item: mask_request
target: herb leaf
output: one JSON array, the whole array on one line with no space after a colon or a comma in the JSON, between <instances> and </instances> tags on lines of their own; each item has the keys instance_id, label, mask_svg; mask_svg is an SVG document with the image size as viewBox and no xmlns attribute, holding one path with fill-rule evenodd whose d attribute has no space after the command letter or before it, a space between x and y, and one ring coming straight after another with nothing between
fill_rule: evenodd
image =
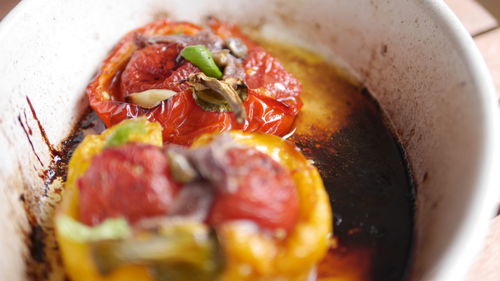
<instances>
[{"instance_id":1,"label":"herb leaf","mask_svg":"<svg viewBox=\"0 0 500 281\"><path fill-rule=\"evenodd\" d=\"M115 132L109 136L105 144L105 148L112 147L122 145L128 142L130 134L146 134L146 126L144 122L140 121L132 121L134 122L129 122L117 128Z\"/></svg>"}]
</instances>

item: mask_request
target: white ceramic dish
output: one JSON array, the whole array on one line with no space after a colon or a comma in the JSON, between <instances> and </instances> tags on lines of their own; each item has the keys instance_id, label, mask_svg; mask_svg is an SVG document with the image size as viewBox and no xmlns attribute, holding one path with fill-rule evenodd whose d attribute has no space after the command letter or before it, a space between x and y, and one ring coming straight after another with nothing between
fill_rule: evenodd
<instances>
[{"instance_id":1,"label":"white ceramic dish","mask_svg":"<svg viewBox=\"0 0 500 281\"><path fill-rule=\"evenodd\" d=\"M0 25L0 90L2 100L0 111L0 280L26 280L26 270L28 220L20 198L21 194L39 199L31 208L37 221L46 220L45 206L55 198L44 196L44 184L38 175L50 162L50 152L31 114L26 96L30 99L51 144L57 144L67 136L87 103L83 95L83 90L107 52L125 32L150 21L159 13L166 12L174 18L197 21L209 13L242 24L260 24L264 35L312 48L338 64L348 67L373 93L389 116L407 153L417 187L417 236L410 280L462 280L481 243L498 198L495 166L498 159L495 147L498 129L497 104L490 77L473 42L456 18L441 1L425 0L390 0L384 1L354 0L274 1L257 0L189 1L155 0L138 1L130 0L87 1L67 0L40 1L28 0L21 3ZM29 131L33 151L27 138Z\"/></svg>"}]
</instances>

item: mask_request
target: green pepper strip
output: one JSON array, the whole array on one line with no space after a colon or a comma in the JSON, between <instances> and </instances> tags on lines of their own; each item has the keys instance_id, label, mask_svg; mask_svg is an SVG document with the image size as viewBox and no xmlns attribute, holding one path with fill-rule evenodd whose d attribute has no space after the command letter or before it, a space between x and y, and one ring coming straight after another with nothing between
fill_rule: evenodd
<instances>
[{"instance_id":1,"label":"green pepper strip","mask_svg":"<svg viewBox=\"0 0 500 281\"><path fill-rule=\"evenodd\" d=\"M56 226L61 234L75 241L82 242L87 242L111 239L119 239L127 237L131 235L131 231L126 220L122 218L113 218L107 219L100 224L92 227L83 224L65 215L59 215L56 220Z\"/></svg>"},{"instance_id":2,"label":"green pepper strip","mask_svg":"<svg viewBox=\"0 0 500 281\"><path fill-rule=\"evenodd\" d=\"M158 231L151 230L143 232L135 232L136 236L123 239L95 241L89 244L91 253L98 270L103 274L108 274L121 266L129 264L142 264L148 266L152 272L155 280L160 281L210 281L215 280L223 265L223 258L220 251L220 247L215 236L204 226L200 223L187 223L178 225L168 225Z\"/></svg>"},{"instance_id":3,"label":"green pepper strip","mask_svg":"<svg viewBox=\"0 0 500 281\"><path fill-rule=\"evenodd\" d=\"M223 75L222 73L216 64L213 59L212 53L203 45L193 45L184 48L181 52L180 55L184 58L192 63L199 68L202 72L208 76L213 77L217 79L221 79Z\"/></svg>"},{"instance_id":4,"label":"green pepper strip","mask_svg":"<svg viewBox=\"0 0 500 281\"><path fill-rule=\"evenodd\" d=\"M108 138L105 144L105 148L117 146L124 144L128 141L129 137L132 133L141 134L145 134L146 132L146 127L144 123L139 121L135 121L137 122L132 122L121 126L111 135Z\"/></svg>"}]
</instances>

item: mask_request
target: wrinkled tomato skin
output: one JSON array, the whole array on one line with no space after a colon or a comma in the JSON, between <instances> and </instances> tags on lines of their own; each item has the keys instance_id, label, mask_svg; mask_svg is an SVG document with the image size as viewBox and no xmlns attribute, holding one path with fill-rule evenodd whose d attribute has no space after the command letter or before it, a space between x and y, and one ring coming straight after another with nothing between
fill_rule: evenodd
<instances>
[{"instance_id":1,"label":"wrinkled tomato skin","mask_svg":"<svg viewBox=\"0 0 500 281\"><path fill-rule=\"evenodd\" d=\"M98 224L108 218L125 217L129 222L133 223L143 218L167 214L170 205L178 191L179 187L171 178L167 160L160 148L150 145L135 143L106 149L100 154L94 157L89 168L77 182L79 190L80 204L80 220L84 223L91 226Z\"/></svg>"},{"instance_id":2,"label":"wrinkled tomato skin","mask_svg":"<svg viewBox=\"0 0 500 281\"><path fill-rule=\"evenodd\" d=\"M252 94L256 96L267 97L271 100L284 104L288 114L293 116L297 114L302 105L299 95L302 89L300 84L296 78L285 70L281 64L272 56L260 47L253 48L253 50L245 61L245 67L247 74L245 80ZM277 107L277 105L273 105L269 107Z\"/></svg>"},{"instance_id":3,"label":"wrinkled tomato skin","mask_svg":"<svg viewBox=\"0 0 500 281\"><path fill-rule=\"evenodd\" d=\"M198 70L194 66L187 69L184 74L182 68L176 76L171 77L177 69L177 56L183 48L176 44L157 44L148 46L134 53L121 76L121 101L130 94L136 92L140 92L151 89L168 89L177 90L186 89L186 87L178 88L179 80L185 78L188 74Z\"/></svg>"},{"instance_id":4,"label":"wrinkled tomato skin","mask_svg":"<svg viewBox=\"0 0 500 281\"><path fill-rule=\"evenodd\" d=\"M209 25L215 33L223 38L238 37L248 45L249 52L243 64L246 75L245 80L248 86L248 97L244 102L248 117L244 124L239 124L232 113L206 112L195 103L190 86L185 82L190 74L200 72L198 68L190 63L179 59L178 55L182 48L174 43L151 45L139 50L134 42L136 34L155 35L165 35L181 31L186 34L195 34L203 28L187 23L161 20L129 33L115 48L104 62L100 72L87 88L87 94L91 106L107 126L115 125L124 119L145 115L150 121L157 121L164 127L163 138L165 142L186 145L190 145L194 138L206 133L220 132L235 129L273 134L281 136L286 135L291 129L296 116L302 105L300 98L301 86L294 76L284 70L281 64L268 53L244 36L236 27L224 24L216 20L210 20ZM179 93L153 109L147 109L125 102L126 95L150 89L170 89Z\"/></svg>"},{"instance_id":5,"label":"wrinkled tomato skin","mask_svg":"<svg viewBox=\"0 0 500 281\"><path fill-rule=\"evenodd\" d=\"M237 188L233 191L225 187L217 187L216 195L209 215L208 222L216 226L232 220L249 220L254 222L262 228L270 230L276 230L280 229L290 232L298 221L299 213L299 200L295 184L289 171L269 156L255 149L244 148L230 149L227 154L231 178L230 182L237 183Z\"/></svg>"}]
</instances>

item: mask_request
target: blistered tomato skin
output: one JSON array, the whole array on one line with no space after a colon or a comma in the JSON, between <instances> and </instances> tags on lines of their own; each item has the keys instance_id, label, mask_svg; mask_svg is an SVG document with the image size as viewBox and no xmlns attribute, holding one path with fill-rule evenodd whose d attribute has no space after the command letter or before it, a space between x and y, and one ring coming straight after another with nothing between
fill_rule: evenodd
<instances>
[{"instance_id":1,"label":"blistered tomato skin","mask_svg":"<svg viewBox=\"0 0 500 281\"><path fill-rule=\"evenodd\" d=\"M135 52L121 75L121 82L120 87L123 101L130 93L141 92L150 89L167 89L178 90L187 89L187 84L183 87L179 88L180 80L187 78L185 74L197 71L196 67L185 63L178 65L176 60L179 53L182 49L181 45L173 44L157 44L148 46ZM171 77L174 73L178 74Z\"/></svg>"},{"instance_id":2,"label":"blistered tomato skin","mask_svg":"<svg viewBox=\"0 0 500 281\"><path fill-rule=\"evenodd\" d=\"M301 107L302 103L298 96L301 91L301 85L292 74L288 73L278 61L268 53L259 47L255 47L245 62L245 67L247 70L246 81L251 93L262 98L266 97L278 102L284 104L288 114L292 115L296 115Z\"/></svg>"},{"instance_id":3,"label":"blistered tomato skin","mask_svg":"<svg viewBox=\"0 0 500 281\"><path fill-rule=\"evenodd\" d=\"M216 226L232 220L249 220L254 222L262 228L270 230L281 230L291 231L297 222L299 209L299 202L295 184L289 171L269 156L252 148L233 148L227 152L226 156L228 161L226 176L231 177L223 182L235 184L233 187L221 186L216 186L216 196L209 217L209 223Z\"/></svg>"},{"instance_id":4,"label":"blistered tomato skin","mask_svg":"<svg viewBox=\"0 0 500 281\"><path fill-rule=\"evenodd\" d=\"M131 143L126 145L104 149L102 153L93 157L90 167L77 182L80 199L80 218L83 223L91 226L96 225L108 218L125 217L131 224L143 218L167 214L170 205L180 187L171 178L168 163L161 149L155 146L137 143Z\"/></svg>"},{"instance_id":5,"label":"blistered tomato skin","mask_svg":"<svg viewBox=\"0 0 500 281\"><path fill-rule=\"evenodd\" d=\"M179 33L193 35L201 31L202 27L187 23L161 20L129 33L119 42L103 64L98 74L86 89L91 106L108 127L126 119L144 115L151 121L158 121L163 127L163 138L166 142L186 145L190 145L195 138L203 134L234 130L266 133L284 136L291 130L293 122L302 105L300 98L301 86L294 76L287 72L277 60L243 35L236 27L224 24L216 20L210 20L209 25L213 32L222 38L237 37L247 44L248 54L243 63L243 67L246 74L245 81L248 87L248 98L243 102L248 116L243 124L238 123L232 112L205 112L194 100L191 88L186 81L190 74L197 73L201 70L186 60L178 58L182 47L175 43L158 43L141 48L135 42L138 34L149 36L159 36ZM126 102L126 95L151 89L169 89L179 93L151 110Z\"/></svg>"}]
</instances>

